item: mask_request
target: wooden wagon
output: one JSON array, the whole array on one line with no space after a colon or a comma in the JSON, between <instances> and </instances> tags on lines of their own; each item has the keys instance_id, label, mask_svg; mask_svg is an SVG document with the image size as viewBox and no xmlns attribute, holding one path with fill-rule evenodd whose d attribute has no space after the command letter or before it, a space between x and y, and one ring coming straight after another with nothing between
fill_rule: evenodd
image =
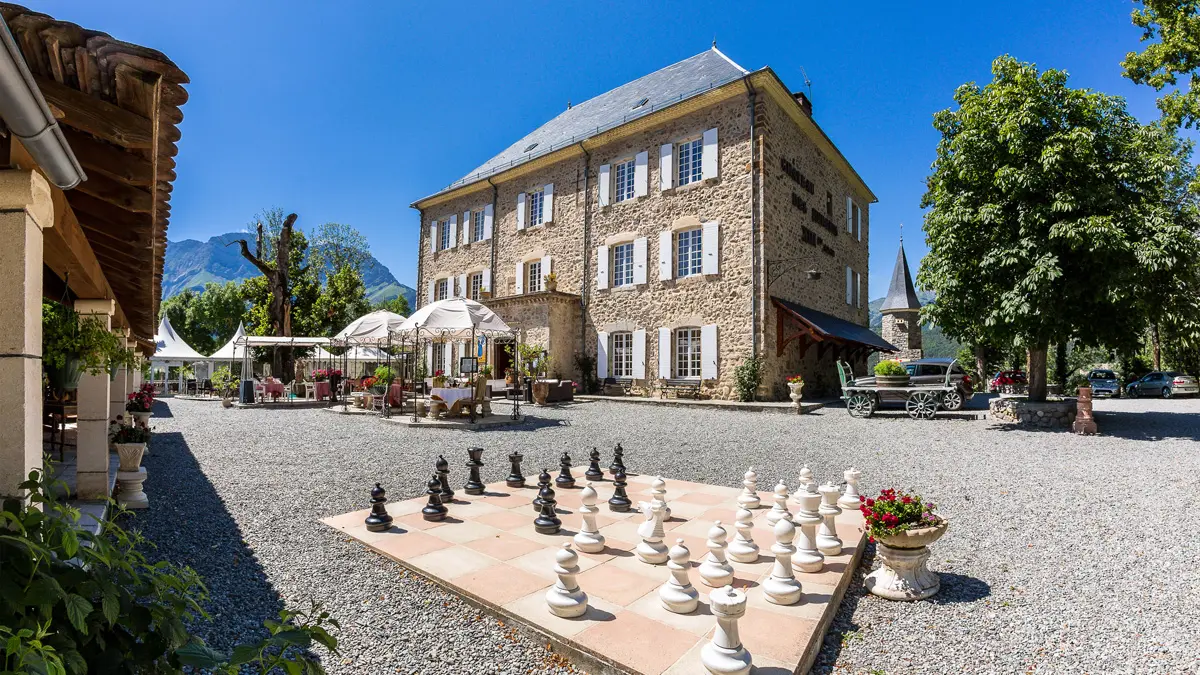
<instances>
[{"instance_id":1,"label":"wooden wagon","mask_svg":"<svg viewBox=\"0 0 1200 675\"><path fill-rule=\"evenodd\" d=\"M842 361L837 362L842 390L842 398L846 403L847 410L852 417L870 418L881 405L881 391L903 399L905 410L911 419L932 419L939 409L944 408L943 401L948 395L957 391L957 384L950 379L955 361L946 369L946 376L942 384L898 387L873 384L858 384L849 364Z\"/></svg>"}]
</instances>

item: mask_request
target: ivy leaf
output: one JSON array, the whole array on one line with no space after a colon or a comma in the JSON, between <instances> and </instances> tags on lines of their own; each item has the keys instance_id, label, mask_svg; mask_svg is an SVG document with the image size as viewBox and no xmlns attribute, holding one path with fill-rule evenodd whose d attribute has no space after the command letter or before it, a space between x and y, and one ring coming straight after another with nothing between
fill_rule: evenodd
<instances>
[{"instance_id":1,"label":"ivy leaf","mask_svg":"<svg viewBox=\"0 0 1200 675\"><path fill-rule=\"evenodd\" d=\"M72 625L80 632L86 635L88 631L86 620L88 615L93 609L93 604L81 596L74 594L69 594L65 599L65 603L68 617Z\"/></svg>"},{"instance_id":2,"label":"ivy leaf","mask_svg":"<svg viewBox=\"0 0 1200 675\"><path fill-rule=\"evenodd\" d=\"M68 558L74 558L79 550L79 542L77 534L73 528L63 529L62 536L62 546L65 553Z\"/></svg>"},{"instance_id":3,"label":"ivy leaf","mask_svg":"<svg viewBox=\"0 0 1200 675\"><path fill-rule=\"evenodd\" d=\"M225 663L227 659L225 654L198 641L193 641L181 647L175 651L175 655L181 664L197 668L205 668L214 669Z\"/></svg>"},{"instance_id":4,"label":"ivy leaf","mask_svg":"<svg viewBox=\"0 0 1200 675\"><path fill-rule=\"evenodd\" d=\"M119 616L120 603L115 594L108 593L102 596L102 611L104 616L108 621L110 626L116 623Z\"/></svg>"},{"instance_id":5,"label":"ivy leaf","mask_svg":"<svg viewBox=\"0 0 1200 675\"><path fill-rule=\"evenodd\" d=\"M64 591L56 580L52 577L40 577L32 583L26 590L23 604L36 605L51 605L64 595Z\"/></svg>"},{"instance_id":6,"label":"ivy leaf","mask_svg":"<svg viewBox=\"0 0 1200 675\"><path fill-rule=\"evenodd\" d=\"M259 648L261 643L253 644L242 644L235 647L229 660L229 665L234 666L239 666L254 661L258 656Z\"/></svg>"}]
</instances>

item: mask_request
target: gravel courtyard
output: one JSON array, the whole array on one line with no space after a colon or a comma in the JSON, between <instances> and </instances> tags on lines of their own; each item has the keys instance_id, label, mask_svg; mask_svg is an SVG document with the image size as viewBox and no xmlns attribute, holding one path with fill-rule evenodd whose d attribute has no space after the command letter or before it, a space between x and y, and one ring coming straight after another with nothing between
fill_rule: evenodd
<instances>
[{"instance_id":1,"label":"gravel courtyard","mask_svg":"<svg viewBox=\"0 0 1200 675\"><path fill-rule=\"evenodd\" d=\"M822 481L837 479L851 464L862 470L864 494L892 486L918 490L952 521L948 535L934 546L930 567L942 575L942 593L929 601L902 605L866 595L856 576L813 672L859 673L1062 672L1194 672L1200 669L1200 541L1191 529L1200 519L1200 399L1098 401L1099 437L1004 429L987 421L943 420L916 423L898 415L855 420L836 407L805 416L642 406L597 401L537 410L525 425L478 432L405 428L371 418L335 415L319 410L227 410L214 403L165 399L156 404L154 452L145 458L151 507L131 521L159 545L154 555L196 568L209 586L213 619L204 637L222 647L254 631L284 605L307 608L310 599L321 600L341 622L341 655L324 659L330 673L554 673L575 671L531 637L484 614L317 522L324 517L366 507L369 487L380 480L396 500L421 494L438 453L452 460L452 478L461 485L467 446L485 447L484 482L500 480L507 474L506 454L519 448L529 476L567 450L580 464L591 446L599 446L607 464L613 444L622 442L629 471L737 487L748 464L756 467L762 484L784 477L791 486L805 461ZM867 548L864 569L873 564L873 547Z\"/></svg>"}]
</instances>

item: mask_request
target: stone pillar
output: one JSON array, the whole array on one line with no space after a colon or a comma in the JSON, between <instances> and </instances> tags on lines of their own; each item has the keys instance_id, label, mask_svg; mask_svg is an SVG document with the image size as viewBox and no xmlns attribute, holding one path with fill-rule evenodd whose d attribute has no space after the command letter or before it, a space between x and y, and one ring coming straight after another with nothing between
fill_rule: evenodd
<instances>
[{"instance_id":1,"label":"stone pillar","mask_svg":"<svg viewBox=\"0 0 1200 675\"><path fill-rule=\"evenodd\" d=\"M109 453L107 432L109 415L111 381L108 373L104 372L97 375L82 374L78 387L77 470L77 497L84 499L103 499L109 497ZM81 319L90 316L98 318L106 329L110 329L112 316L115 312L115 302L110 299L81 300L76 300L74 307Z\"/></svg>"},{"instance_id":2,"label":"stone pillar","mask_svg":"<svg viewBox=\"0 0 1200 675\"><path fill-rule=\"evenodd\" d=\"M0 425L0 497L19 496L18 486L32 470L42 466L42 339L41 306L43 287L43 229L53 225L53 210L50 186L40 174L27 171L5 170L0 172L0 282L6 292L0 294L0 384L0 408L6 411L6 422Z\"/></svg>"}]
</instances>

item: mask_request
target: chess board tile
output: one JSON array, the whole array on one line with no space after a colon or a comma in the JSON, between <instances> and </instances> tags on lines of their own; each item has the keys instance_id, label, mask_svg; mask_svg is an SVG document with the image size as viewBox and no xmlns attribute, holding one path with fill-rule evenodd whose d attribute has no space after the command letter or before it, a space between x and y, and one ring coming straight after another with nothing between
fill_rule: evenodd
<instances>
[{"instance_id":1,"label":"chess board tile","mask_svg":"<svg viewBox=\"0 0 1200 675\"><path fill-rule=\"evenodd\" d=\"M552 584L545 576L537 575L505 563L498 563L461 576L454 580L455 585L465 591L495 605L503 606L531 593L540 594L543 599L542 605L545 610L544 594Z\"/></svg>"},{"instance_id":2,"label":"chess board tile","mask_svg":"<svg viewBox=\"0 0 1200 675\"><path fill-rule=\"evenodd\" d=\"M455 544L461 544L484 538L499 535L502 530L477 522L468 520L451 527L434 528L427 531L431 535Z\"/></svg>"},{"instance_id":3,"label":"chess board tile","mask_svg":"<svg viewBox=\"0 0 1200 675\"><path fill-rule=\"evenodd\" d=\"M618 620L598 623L579 632L574 638L582 645L609 656L619 663L629 666L637 672L658 674L671 666L697 642L695 634L665 625L634 612L621 611Z\"/></svg>"},{"instance_id":4,"label":"chess board tile","mask_svg":"<svg viewBox=\"0 0 1200 675\"><path fill-rule=\"evenodd\" d=\"M501 561L506 561L532 552L537 549L541 548L541 544L523 537L517 536L509 532L501 532L495 535L481 538L466 543L467 547Z\"/></svg>"},{"instance_id":5,"label":"chess board tile","mask_svg":"<svg viewBox=\"0 0 1200 675\"><path fill-rule=\"evenodd\" d=\"M583 616L575 618L565 618L552 614L547 607L546 598L548 587L531 593L504 605L504 609L544 627L556 634L567 637L577 636L581 632L591 627L615 622L624 610L620 606L589 595L589 607Z\"/></svg>"}]
</instances>

